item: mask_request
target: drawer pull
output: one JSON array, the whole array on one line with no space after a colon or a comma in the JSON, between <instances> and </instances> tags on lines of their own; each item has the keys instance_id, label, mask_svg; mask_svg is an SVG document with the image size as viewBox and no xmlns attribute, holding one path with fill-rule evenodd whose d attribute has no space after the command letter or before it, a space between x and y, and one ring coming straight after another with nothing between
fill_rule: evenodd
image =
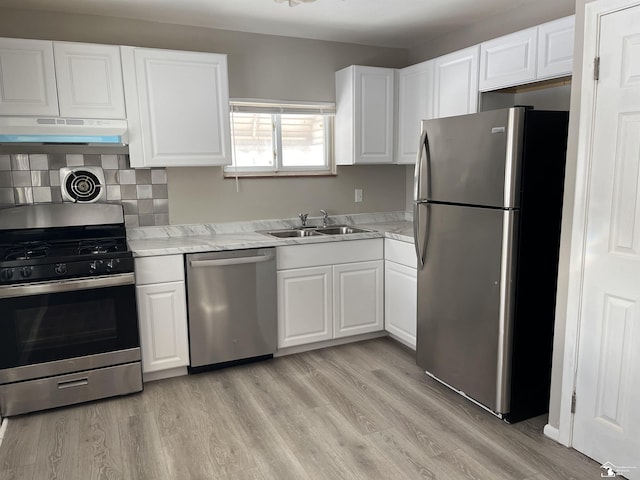
<instances>
[{"instance_id":1,"label":"drawer pull","mask_svg":"<svg viewBox=\"0 0 640 480\"><path fill-rule=\"evenodd\" d=\"M58 385L58 389L60 390L68 388L72 388L77 387L88 385L88 378L84 378L80 379L63 382L59 382Z\"/></svg>"}]
</instances>

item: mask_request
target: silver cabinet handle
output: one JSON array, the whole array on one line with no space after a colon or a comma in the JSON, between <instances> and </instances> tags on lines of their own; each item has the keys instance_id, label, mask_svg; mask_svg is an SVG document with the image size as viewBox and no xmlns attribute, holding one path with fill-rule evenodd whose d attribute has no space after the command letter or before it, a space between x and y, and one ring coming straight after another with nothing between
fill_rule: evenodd
<instances>
[{"instance_id":1,"label":"silver cabinet handle","mask_svg":"<svg viewBox=\"0 0 640 480\"><path fill-rule=\"evenodd\" d=\"M203 260L190 260L189 265L194 268L207 267L220 266L244 264L259 263L265 262L273 260L276 256L272 253L265 255L250 257L243 257L219 259Z\"/></svg>"},{"instance_id":2,"label":"silver cabinet handle","mask_svg":"<svg viewBox=\"0 0 640 480\"><path fill-rule=\"evenodd\" d=\"M78 290L83 290L104 287L131 285L135 284L135 277L133 273L128 273L124 274L112 275L101 277L92 277L68 280L58 280L39 283L11 285L0 287L0 298L9 298L54 293L59 293Z\"/></svg>"}]
</instances>

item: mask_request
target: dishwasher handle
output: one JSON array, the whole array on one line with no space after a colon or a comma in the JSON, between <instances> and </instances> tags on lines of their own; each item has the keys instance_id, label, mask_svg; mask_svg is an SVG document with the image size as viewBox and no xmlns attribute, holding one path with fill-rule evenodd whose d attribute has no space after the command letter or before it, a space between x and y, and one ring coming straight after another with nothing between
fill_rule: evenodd
<instances>
[{"instance_id":1,"label":"dishwasher handle","mask_svg":"<svg viewBox=\"0 0 640 480\"><path fill-rule=\"evenodd\" d=\"M245 264L260 263L273 260L275 257L275 253L268 253L264 255L244 257L227 258L221 259L199 260L190 260L189 265L193 268L223 266Z\"/></svg>"}]
</instances>

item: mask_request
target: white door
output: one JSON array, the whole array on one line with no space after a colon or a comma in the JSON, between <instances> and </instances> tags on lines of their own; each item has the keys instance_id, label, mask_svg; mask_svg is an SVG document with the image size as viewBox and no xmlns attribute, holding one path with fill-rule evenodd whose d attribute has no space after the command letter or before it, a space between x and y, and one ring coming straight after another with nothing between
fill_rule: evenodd
<instances>
[{"instance_id":1,"label":"white door","mask_svg":"<svg viewBox=\"0 0 640 480\"><path fill-rule=\"evenodd\" d=\"M371 261L337 265L333 266L334 324L334 338L338 338L383 330L383 261Z\"/></svg>"},{"instance_id":2,"label":"white door","mask_svg":"<svg viewBox=\"0 0 640 480\"><path fill-rule=\"evenodd\" d=\"M64 117L87 118L126 119L125 111L120 52L119 46L77 43L73 42L54 42L54 53L60 111L60 115Z\"/></svg>"},{"instance_id":3,"label":"white door","mask_svg":"<svg viewBox=\"0 0 640 480\"><path fill-rule=\"evenodd\" d=\"M434 118L438 118L473 113L477 112L478 94L478 86L479 46L474 46L435 59L434 78Z\"/></svg>"},{"instance_id":4,"label":"white door","mask_svg":"<svg viewBox=\"0 0 640 480\"><path fill-rule=\"evenodd\" d=\"M189 366L189 348L188 344L185 283L181 281L137 286L136 289L140 331L142 358L142 368L144 373L180 367Z\"/></svg>"},{"instance_id":5,"label":"white door","mask_svg":"<svg viewBox=\"0 0 640 480\"><path fill-rule=\"evenodd\" d=\"M618 467L617 472L631 479L640 479L640 5L602 16L599 35L600 76L597 82L587 220L585 258L576 385L576 406L573 435L573 447L602 463L609 462Z\"/></svg>"},{"instance_id":6,"label":"white door","mask_svg":"<svg viewBox=\"0 0 640 480\"><path fill-rule=\"evenodd\" d=\"M0 115L33 115L58 116L58 102L56 88L52 42L48 41L0 38Z\"/></svg>"},{"instance_id":7,"label":"white door","mask_svg":"<svg viewBox=\"0 0 640 480\"><path fill-rule=\"evenodd\" d=\"M283 348L331 339L333 334L332 321L332 266L327 266L315 267L277 271L278 341L278 348Z\"/></svg>"}]
</instances>

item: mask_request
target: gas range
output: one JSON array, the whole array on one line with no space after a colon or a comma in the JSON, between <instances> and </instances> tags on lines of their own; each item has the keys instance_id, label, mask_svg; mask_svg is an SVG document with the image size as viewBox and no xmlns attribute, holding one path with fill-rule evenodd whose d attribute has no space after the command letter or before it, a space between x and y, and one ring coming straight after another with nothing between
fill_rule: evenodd
<instances>
[{"instance_id":1,"label":"gas range","mask_svg":"<svg viewBox=\"0 0 640 480\"><path fill-rule=\"evenodd\" d=\"M78 203L21 206L0 210L0 373L0 414L8 416L142 391L141 358L132 252L127 247L122 206L114 204Z\"/></svg>"}]
</instances>

